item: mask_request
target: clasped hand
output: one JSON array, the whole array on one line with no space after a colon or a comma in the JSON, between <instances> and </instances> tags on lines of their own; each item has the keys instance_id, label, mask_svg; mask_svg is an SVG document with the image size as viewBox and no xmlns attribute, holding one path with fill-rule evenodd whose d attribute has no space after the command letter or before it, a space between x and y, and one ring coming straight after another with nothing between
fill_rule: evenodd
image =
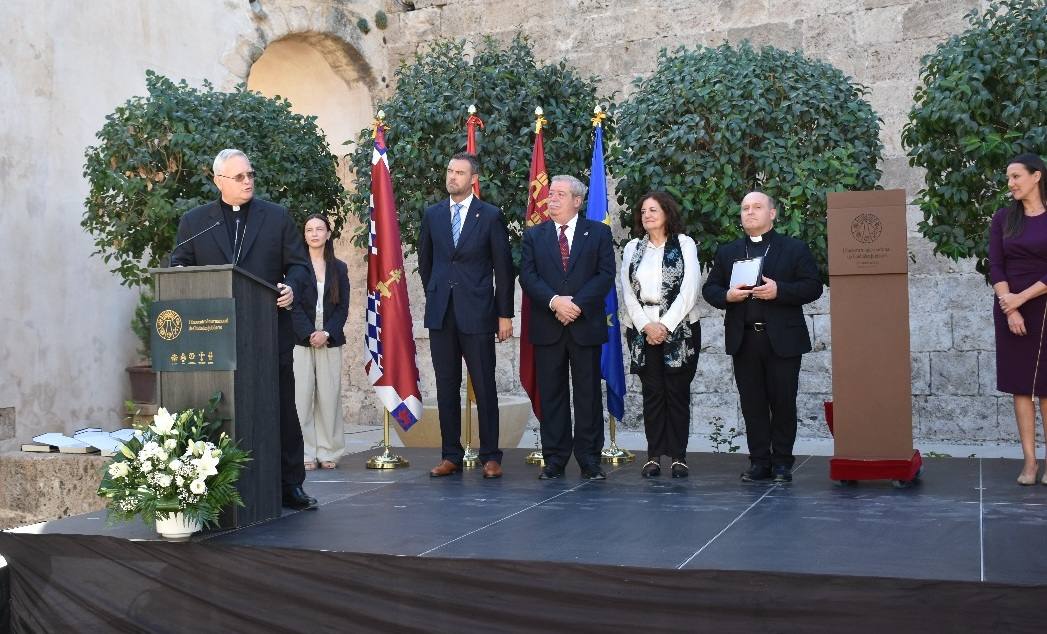
<instances>
[{"instance_id":1,"label":"clasped hand","mask_svg":"<svg viewBox=\"0 0 1047 634\"><path fill-rule=\"evenodd\" d=\"M660 345L665 341L669 333L667 329L663 324L655 322L650 322L642 328L646 338L646 342L650 345Z\"/></svg>"},{"instance_id":2,"label":"clasped hand","mask_svg":"<svg viewBox=\"0 0 1047 634\"><path fill-rule=\"evenodd\" d=\"M552 308L557 319L565 326L571 323L581 315L581 309L572 301L574 296L559 296L552 301Z\"/></svg>"},{"instance_id":3,"label":"clasped hand","mask_svg":"<svg viewBox=\"0 0 1047 634\"><path fill-rule=\"evenodd\" d=\"M1026 302L1020 294L1012 293L1008 292L1000 295L998 298L998 302L1001 309L1006 315L1010 315Z\"/></svg>"}]
</instances>

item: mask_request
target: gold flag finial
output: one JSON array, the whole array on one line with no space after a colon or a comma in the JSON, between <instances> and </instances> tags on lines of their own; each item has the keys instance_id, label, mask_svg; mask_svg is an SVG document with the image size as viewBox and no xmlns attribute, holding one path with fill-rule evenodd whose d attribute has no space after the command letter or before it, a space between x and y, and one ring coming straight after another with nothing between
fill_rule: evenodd
<instances>
[{"instance_id":1,"label":"gold flag finial","mask_svg":"<svg viewBox=\"0 0 1047 634\"><path fill-rule=\"evenodd\" d=\"M536 107L534 113L536 118L535 127L535 133L540 134L542 127L549 122L543 117L544 111L540 106Z\"/></svg>"},{"instance_id":2,"label":"gold flag finial","mask_svg":"<svg viewBox=\"0 0 1047 634\"><path fill-rule=\"evenodd\" d=\"M377 112L375 118L372 123L372 137L375 138L377 137L377 131L380 127L383 131L388 130L388 126L384 123L385 115L386 117L384 110L379 109Z\"/></svg>"},{"instance_id":3,"label":"gold flag finial","mask_svg":"<svg viewBox=\"0 0 1047 634\"><path fill-rule=\"evenodd\" d=\"M608 115L603 110L601 106L598 103L594 108L594 115L591 120L593 127L598 127L602 126L603 120L607 118Z\"/></svg>"}]
</instances>

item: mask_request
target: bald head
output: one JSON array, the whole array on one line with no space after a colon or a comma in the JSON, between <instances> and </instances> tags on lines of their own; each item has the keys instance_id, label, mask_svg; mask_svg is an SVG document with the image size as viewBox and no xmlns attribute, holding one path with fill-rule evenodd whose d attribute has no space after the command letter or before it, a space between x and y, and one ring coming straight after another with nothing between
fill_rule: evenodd
<instances>
[{"instance_id":1,"label":"bald head","mask_svg":"<svg viewBox=\"0 0 1047 634\"><path fill-rule=\"evenodd\" d=\"M762 235L771 229L777 214L774 200L764 192L754 191L749 193L743 198L740 209L741 224L746 233L750 236L757 236Z\"/></svg>"}]
</instances>

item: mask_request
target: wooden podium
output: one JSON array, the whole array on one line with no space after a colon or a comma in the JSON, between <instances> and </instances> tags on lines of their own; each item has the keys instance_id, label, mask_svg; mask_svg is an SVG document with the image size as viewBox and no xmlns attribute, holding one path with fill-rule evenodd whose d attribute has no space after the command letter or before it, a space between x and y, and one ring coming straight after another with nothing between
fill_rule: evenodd
<instances>
[{"instance_id":1,"label":"wooden podium","mask_svg":"<svg viewBox=\"0 0 1047 634\"><path fill-rule=\"evenodd\" d=\"M243 449L250 451L251 460L241 473L237 488L246 506L226 510L219 521L222 528L236 528L281 516L280 442L276 288L244 270L228 265L152 269L156 300L153 311L153 368L157 371L159 404L171 411L203 406L217 390L224 394L217 413L225 420L224 429Z\"/></svg>"},{"instance_id":2,"label":"wooden podium","mask_svg":"<svg viewBox=\"0 0 1047 634\"><path fill-rule=\"evenodd\" d=\"M922 460L912 441L912 404L908 285L908 258L905 190L828 193L828 258L831 293L830 297L833 401L827 411L832 423L835 447L829 477L844 484L859 480L893 480L898 487L913 483L919 475Z\"/></svg>"}]
</instances>

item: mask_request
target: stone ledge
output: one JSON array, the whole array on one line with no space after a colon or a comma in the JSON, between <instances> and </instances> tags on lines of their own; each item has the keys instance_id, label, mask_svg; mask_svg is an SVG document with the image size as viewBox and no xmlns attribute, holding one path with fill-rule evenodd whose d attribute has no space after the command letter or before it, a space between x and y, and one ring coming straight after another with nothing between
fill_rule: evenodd
<instances>
[{"instance_id":1,"label":"stone ledge","mask_svg":"<svg viewBox=\"0 0 1047 634\"><path fill-rule=\"evenodd\" d=\"M20 451L0 453L0 528L11 521L15 525L30 523L101 510L104 506L103 500L95 494L101 479L103 466L109 459L95 455L63 454L58 453L44 454L25 453Z\"/></svg>"}]
</instances>

